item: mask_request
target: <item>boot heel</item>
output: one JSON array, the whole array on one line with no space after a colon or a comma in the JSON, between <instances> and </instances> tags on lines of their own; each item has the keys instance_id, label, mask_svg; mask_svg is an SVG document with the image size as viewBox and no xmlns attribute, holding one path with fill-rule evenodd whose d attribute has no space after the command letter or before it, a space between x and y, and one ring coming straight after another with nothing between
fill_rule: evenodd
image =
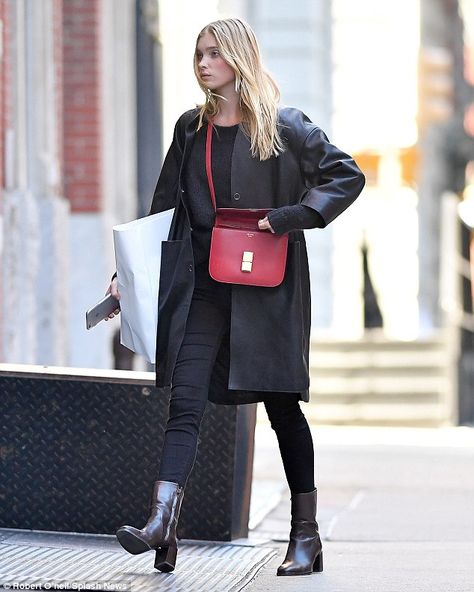
<instances>
[{"instance_id":1,"label":"boot heel","mask_svg":"<svg viewBox=\"0 0 474 592\"><path fill-rule=\"evenodd\" d=\"M317 556L313 563L313 572L322 572L323 570L323 555L322 550Z\"/></svg>"},{"instance_id":2,"label":"boot heel","mask_svg":"<svg viewBox=\"0 0 474 592\"><path fill-rule=\"evenodd\" d=\"M154 568L163 572L170 572L174 570L176 562L177 554L177 546L170 546L157 549L154 564Z\"/></svg>"}]
</instances>

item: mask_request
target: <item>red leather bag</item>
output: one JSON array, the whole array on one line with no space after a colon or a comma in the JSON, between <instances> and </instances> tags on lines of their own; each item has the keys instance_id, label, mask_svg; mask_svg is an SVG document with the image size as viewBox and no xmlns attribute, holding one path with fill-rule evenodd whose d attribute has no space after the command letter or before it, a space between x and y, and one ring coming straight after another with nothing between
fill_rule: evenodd
<instances>
[{"instance_id":1,"label":"red leather bag","mask_svg":"<svg viewBox=\"0 0 474 592\"><path fill-rule=\"evenodd\" d=\"M212 122L208 123L206 142L206 171L213 205L216 212L215 221L211 237L209 264L209 274L215 280L221 282L267 287L274 287L279 285L283 280L285 272L288 242L288 234L276 235L267 230L260 230L258 226L258 220L266 216L271 209L257 209L217 208L211 166Z\"/></svg>"}]
</instances>

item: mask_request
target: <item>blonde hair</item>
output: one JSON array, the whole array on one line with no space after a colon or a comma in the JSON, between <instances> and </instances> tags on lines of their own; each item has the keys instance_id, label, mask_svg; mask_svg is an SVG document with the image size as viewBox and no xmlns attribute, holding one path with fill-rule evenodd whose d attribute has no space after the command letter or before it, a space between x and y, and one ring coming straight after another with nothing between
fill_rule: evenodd
<instances>
[{"instance_id":1,"label":"blonde hair","mask_svg":"<svg viewBox=\"0 0 474 592\"><path fill-rule=\"evenodd\" d=\"M252 156L265 160L282 152L284 148L277 126L278 120L278 104L280 97L279 88L269 73L264 69L256 36L251 27L245 21L238 19L225 19L212 22L202 29L196 40L196 47L201 37L207 32L214 34L219 52L227 64L235 71L235 88L239 95L239 103L242 115L243 129L250 139ZM194 71L200 87L206 95L205 103L197 106L200 110L197 130L203 126L204 119L214 117L219 111L218 99L221 97L207 88L200 78L196 51L194 57Z\"/></svg>"}]
</instances>

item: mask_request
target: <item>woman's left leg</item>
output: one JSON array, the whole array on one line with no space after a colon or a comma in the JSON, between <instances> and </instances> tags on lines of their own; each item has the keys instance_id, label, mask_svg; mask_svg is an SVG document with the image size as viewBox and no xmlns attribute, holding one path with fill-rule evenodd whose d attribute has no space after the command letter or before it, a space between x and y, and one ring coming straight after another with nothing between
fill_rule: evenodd
<instances>
[{"instance_id":1,"label":"woman's left leg","mask_svg":"<svg viewBox=\"0 0 474 592\"><path fill-rule=\"evenodd\" d=\"M316 519L317 503L317 491L314 484L314 450L311 432L306 419L300 407L298 393L268 393L263 400L272 427L276 434L286 476L291 493L291 523L290 540L285 559L277 571L277 575L303 575L323 571L322 547Z\"/></svg>"},{"instance_id":2,"label":"woman's left leg","mask_svg":"<svg viewBox=\"0 0 474 592\"><path fill-rule=\"evenodd\" d=\"M294 494L309 492L315 490L314 479L314 452L312 436L308 423L300 407L298 393L271 393L265 395L264 404L271 426L276 434L284 468L290 491Z\"/></svg>"}]
</instances>

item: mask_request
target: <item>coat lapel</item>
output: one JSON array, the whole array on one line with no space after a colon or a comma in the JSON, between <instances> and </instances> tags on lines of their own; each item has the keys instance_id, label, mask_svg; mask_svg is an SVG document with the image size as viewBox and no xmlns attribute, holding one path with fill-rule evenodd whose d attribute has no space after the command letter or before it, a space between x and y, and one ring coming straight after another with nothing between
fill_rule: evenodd
<instances>
[{"instance_id":1,"label":"coat lapel","mask_svg":"<svg viewBox=\"0 0 474 592\"><path fill-rule=\"evenodd\" d=\"M198 109L189 121L186 125L185 130L185 139L183 155L181 166L180 174L180 178L185 167L191 151L194 142L197 124L198 116Z\"/></svg>"},{"instance_id":2,"label":"coat lapel","mask_svg":"<svg viewBox=\"0 0 474 592\"><path fill-rule=\"evenodd\" d=\"M178 202L183 206L190 226L189 212L187 207L188 203L188 196L184 193L182 177L187 162L189 158L194 140L197 123L197 116L198 111L196 109L196 113L193 113L191 119L186 123L184 131L184 148L179 171L178 184L178 189L179 197Z\"/></svg>"}]
</instances>

